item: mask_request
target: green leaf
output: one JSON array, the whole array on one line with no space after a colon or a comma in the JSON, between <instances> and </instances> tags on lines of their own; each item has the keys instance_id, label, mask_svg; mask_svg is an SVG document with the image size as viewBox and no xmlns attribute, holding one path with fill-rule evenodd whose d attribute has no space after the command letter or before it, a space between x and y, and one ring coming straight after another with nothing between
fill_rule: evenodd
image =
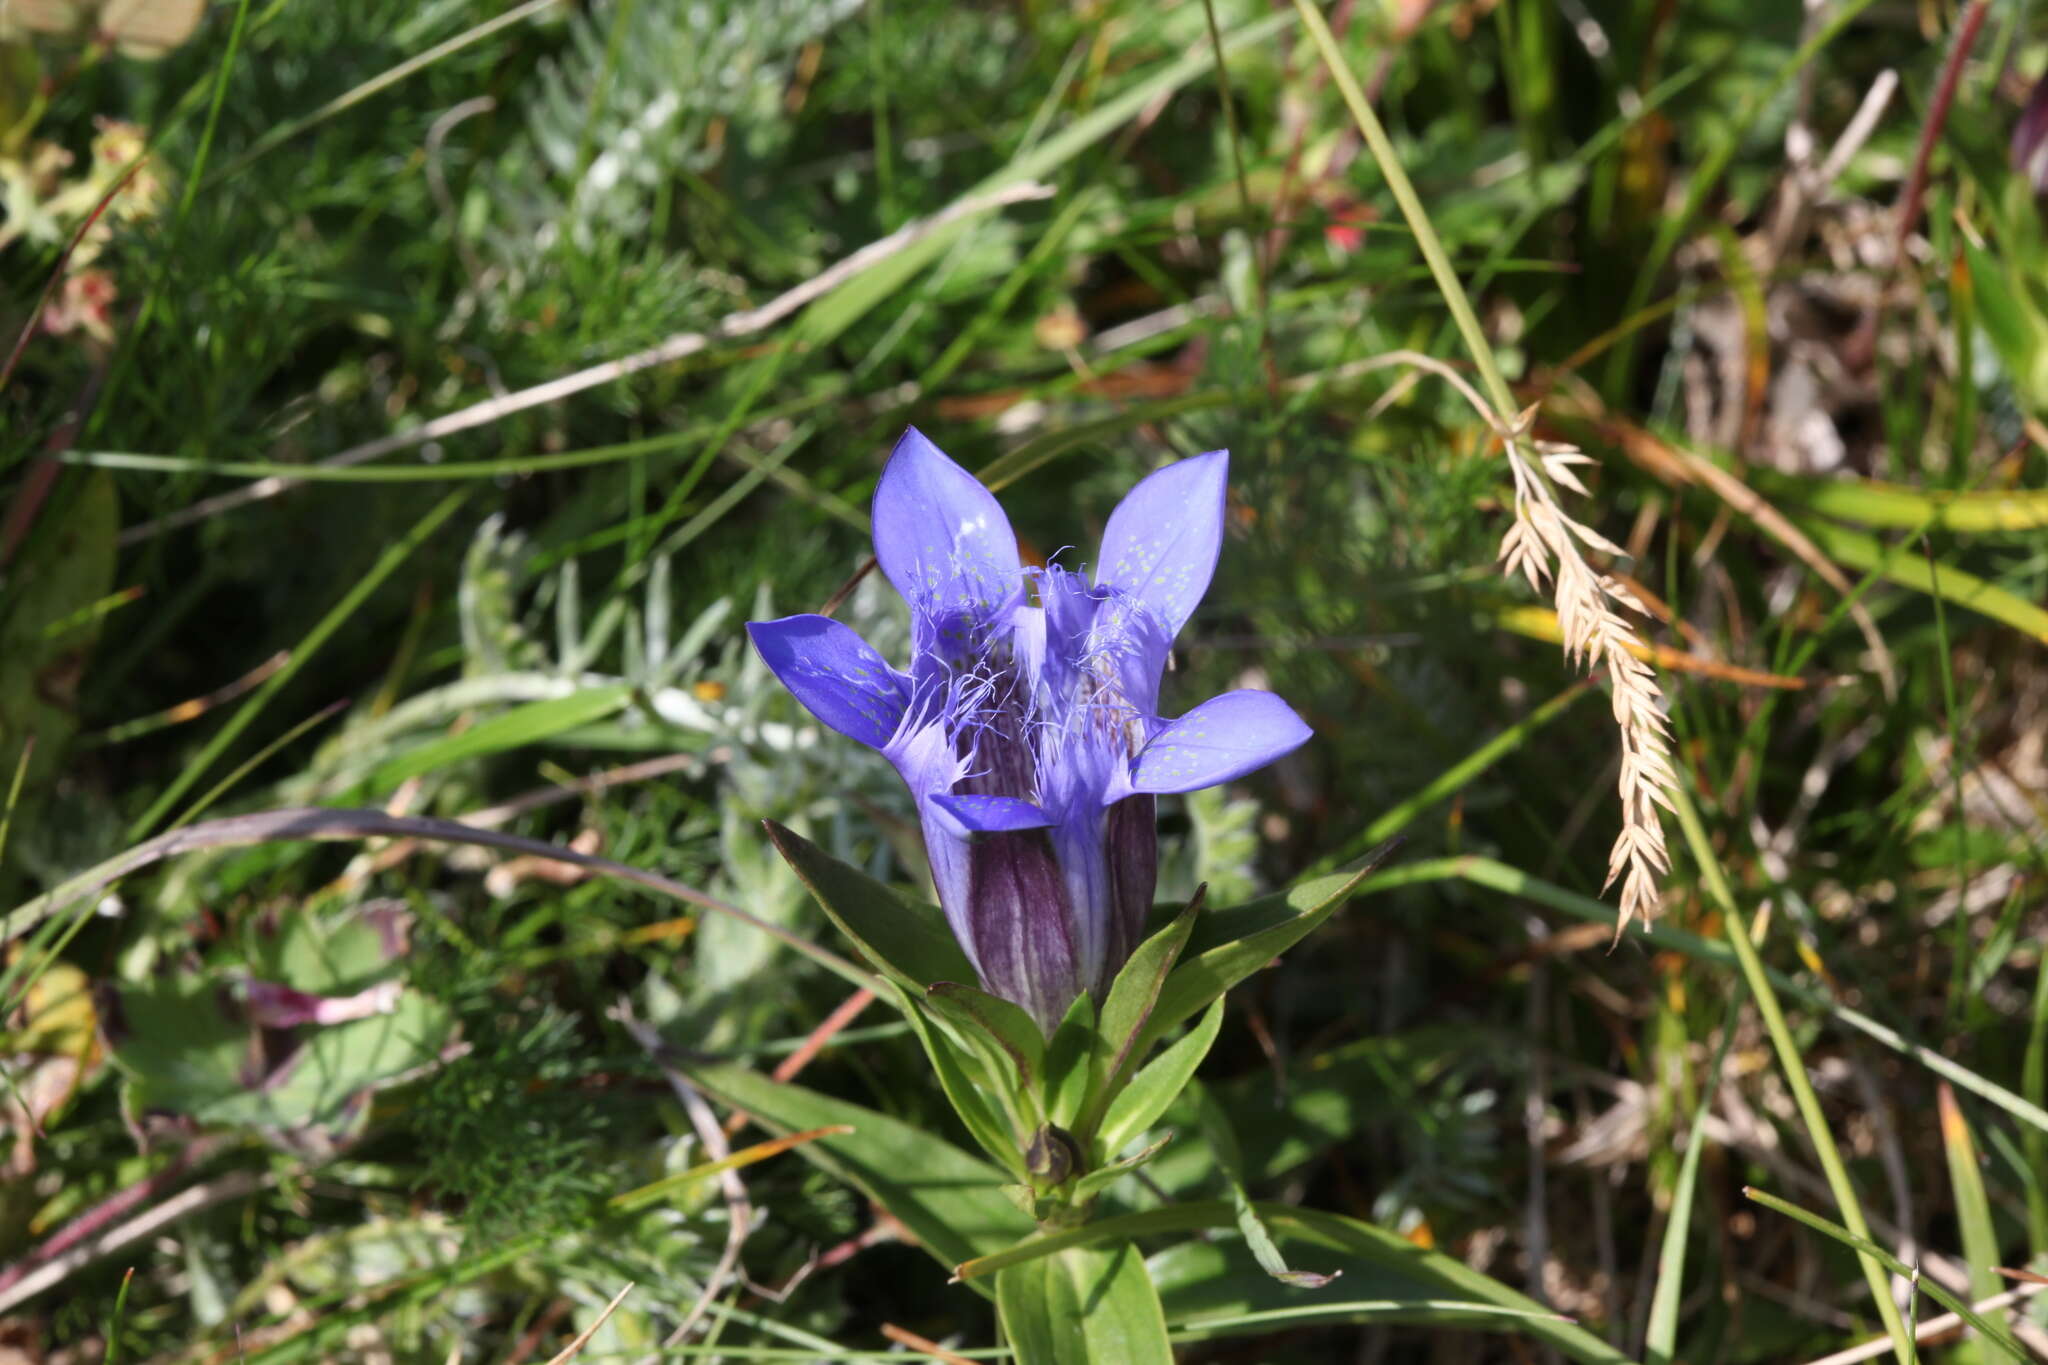
<instances>
[{"instance_id":1,"label":"green leaf","mask_svg":"<svg viewBox=\"0 0 2048 1365\"><path fill-rule=\"evenodd\" d=\"M1195 1026L1148 1064L1113 1098L1098 1132L1098 1150L1107 1156L1121 1150L1132 1139L1149 1129L1181 1094L1218 1036L1224 1012L1223 999L1213 1000Z\"/></svg>"},{"instance_id":2,"label":"green leaf","mask_svg":"<svg viewBox=\"0 0 2048 1365\"><path fill-rule=\"evenodd\" d=\"M1520 1308L1447 1296L1426 1282L1370 1265L1350 1267L1343 1281L1346 1297L1329 1294L1304 1295L1261 1270L1242 1243L1222 1240L1185 1242L1153 1255L1148 1263L1176 1341L1210 1339L1326 1323L1407 1323L1497 1331L1514 1331L1528 1319L1556 1322L1559 1315L1542 1308Z\"/></svg>"},{"instance_id":3,"label":"green leaf","mask_svg":"<svg viewBox=\"0 0 2048 1365\"><path fill-rule=\"evenodd\" d=\"M1126 1241L1116 1245L1074 1247L1008 1270L996 1277L996 1299L1001 1323L1021 1365L1172 1365L1173 1357L1158 1296L1138 1248Z\"/></svg>"},{"instance_id":4,"label":"green leaf","mask_svg":"<svg viewBox=\"0 0 2048 1365\"><path fill-rule=\"evenodd\" d=\"M1604 1341L1507 1286L1453 1258L1418 1247L1392 1231L1343 1216L1267 1202L1252 1205L1261 1220L1281 1238L1294 1238L1356 1258L1360 1264L1340 1267L1349 1275L1389 1272L1453 1298L1526 1315L1515 1322L1522 1332L1587 1365L1632 1365L1628 1358ZM1004 1251L956 1267L956 1275L969 1283L1075 1247L1127 1242L1138 1237L1236 1226L1236 1212L1227 1201L1202 1201L1100 1220L1082 1227L1031 1238Z\"/></svg>"},{"instance_id":5,"label":"green leaf","mask_svg":"<svg viewBox=\"0 0 2048 1365\"><path fill-rule=\"evenodd\" d=\"M345 1130L364 1114L361 1096L433 1061L452 1033L452 1019L445 1006L412 990L401 993L392 1012L321 1028L306 1028L301 1045L273 1068L264 1067L254 1029L223 1007L225 986L202 977L163 980L121 992L123 1035L113 1057L129 1078L129 1095L135 1107L187 1114L205 1123L287 1131L312 1129Z\"/></svg>"},{"instance_id":6,"label":"green leaf","mask_svg":"<svg viewBox=\"0 0 2048 1365\"><path fill-rule=\"evenodd\" d=\"M1083 991L1070 1006L1048 1045L1046 1061L1047 1076L1044 1099L1047 1121L1070 1128L1077 1123L1090 1091L1091 1063L1097 1034L1095 1006L1091 994Z\"/></svg>"},{"instance_id":7,"label":"green leaf","mask_svg":"<svg viewBox=\"0 0 2048 1365\"><path fill-rule=\"evenodd\" d=\"M975 980L976 972L959 947L939 908L900 894L828 854L788 828L771 820L765 823L770 838L831 919L877 968L920 995L934 982Z\"/></svg>"},{"instance_id":8,"label":"green leaf","mask_svg":"<svg viewBox=\"0 0 2048 1365\"><path fill-rule=\"evenodd\" d=\"M1015 1072L1020 1086L1030 1092L1045 1073L1045 1038L1034 1021L1020 1007L971 986L943 980L927 988L925 1000L943 1016L991 1043Z\"/></svg>"},{"instance_id":9,"label":"green leaf","mask_svg":"<svg viewBox=\"0 0 2048 1365\"><path fill-rule=\"evenodd\" d=\"M1194 1093L1201 1129L1226 1186L1240 1232L1260 1269L1276 1280L1295 1288L1322 1289L1342 1271L1327 1274L1290 1269L1270 1233L1260 1219L1244 1187L1242 1154L1227 1113L1210 1093L1198 1088Z\"/></svg>"},{"instance_id":10,"label":"green leaf","mask_svg":"<svg viewBox=\"0 0 2048 1365\"><path fill-rule=\"evenodd\" d=\"M1074 1204L1081 1206L1122 1176L1144 1165L1165 1148L1172 1137L1168 1135L1129 1157L1095 1169L1074 1183L1071 1199Z\"/></svg>"},{"instance_id":11,"label":"green leaf","mask_svg":"<svg viewBox=\"0 0 2048 1365\"><path fill-rule=\"evenodd\" d=\"M1333 912L1392 849L1391 843L1374 852L1355 870L1306 882L1282 894L1210 917L1223 923L1205 926L1204 939L1217 932L1235 935L1217 946L1181 962L1167 978L1135 1049L1140 1056L1168 1031L1191 1016L1313 931Z\"/></svg>"},{"instance_id":12,"label":"green leaf","mask_svg":"<svg viewBox=\"0 0 2048 1365\"><path fill-rule=\"evenodd\" d=\"M896 1005L923 1046L950 1104L976 1142L1017 1181L1026 1180L1021 1143L1014 1126L996 1109L989 1098L997 1089L981 1071L981 1059L961 1048L942 1030L936 1029L899 985L885 979L882 990Z\"/></svg>"},{"instance_id":13,"label":"green leaf","mask_svg":"<svg viewBox=\"0 0 2048 1365\"><path fill-rule=\"evenodd\" d=\"M1874 537L1813 516L1795 518L1800 526L1828 556L1858 571L1873 572L1889 581L1950 602L2010 626L2039 641L2048 642L2048 610L1999 585L1947 563L1931 564L1913 543L1887 544Z\"/></svg>"},{"instance_id":14,"label":"green leaf","mask_svg":"<svg viewBox=\"0 0 2048 1365\"><path fill-rule=\"evenodd\" d=\"M1943 1083L1937 1090L1939 1125L1944 1145L1972 1299L1980 1301L1997 1296L2002 1287L1995 1268L2000 1264L1999 1246L1972 1132L1951 1087ZM1958 1359L1977 1363L1990 1358L1979 1341L1958 1353Z\"/></svg>"},{"instance_id":15,"label":"green leaf","mask_svg":"<svg viewBox=\"0 0 2048 1365\"><path fill-rule=\"evenodd\" d=\"M1089 1115L1082 1122L1083 1136L1099 1122L1101 1114L1130 1070L1144 1059L1138 1044L1166 982L1189 937L1205 893L1199 886L1184 910L1171 923L1142 942L1119 971L1104 1002L1091 1059Z\"/></svg>"},{"instance_id":16,"label":"green leaf","mask_svg":"<svg viewBox=\"0 0 2048 1365\"><path fill-rule=\"evenodd\" d=\"M1678 1321L1682 1300L1686 1254L1700 1163L1706 1143L1706 1125L1723 1072L1723 1064L1737 1029L1747 991L1731 992L1731 997L1716 1054L1704 1074L1710 1079L1699 1100L1671 1198L1671 1208L1659 1253L1657 1277L1645 1330L1644 1354L1651 1365L1667 1365L1675 1359Z\"/></svg>"},{"instance_id":17,"label":"green leaf","mask_svg":"<svg viewBox=\"0 0 2048 1365\"><path fill-rule=\"evenodd\" d=\"M1001 1193L1004 1173L937 1137L892 1117L793 1085L777 1083L741 1066L684 1060L678 1064L697 1086L729 1105L747 1112L771 1130L784 1135L832 1125L850 1125L853 1133L822 1138L797 1149L804 1158L871 1197L907 1227L933 1256L947 1265L1009 1245L1031 1233L1034 1224ZM991 1293L984 1283L977 1292Z\"/></svg>"},{"instance_id":18,"label":"green leaf","mask_svg":"<svg viewBox=\"0 0 2048 1365\"><path fill-rule=\"evenodd\" d=\"M286 914L275 935L258 935L248 954L252 974L315 995L343 995L357 991L392 973L396 954L404 948L404 934L395 926L382 925L371 914L361 911L341 916L321 916L305 912Z\"/></svg>"},{"instance_id":19,"label":"green leaf","mask_svg":"<svg viewBox=\"0 0 2048 1365\"><path fill-rule=\"evenodd\" d=\"M630 703L634 688L623 683L578 691L567 696L528 703L492 717L457 733L420 745L378 768L370 781L379 789L472 758L528 747L612 715Z\"/></svg>"}]
</instances>

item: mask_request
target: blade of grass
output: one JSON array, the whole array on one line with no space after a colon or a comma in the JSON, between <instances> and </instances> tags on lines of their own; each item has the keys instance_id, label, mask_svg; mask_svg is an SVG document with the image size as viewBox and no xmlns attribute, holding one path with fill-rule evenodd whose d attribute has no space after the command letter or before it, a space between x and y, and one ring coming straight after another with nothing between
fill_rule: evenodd
<instances>
[{"instance_id":1,"label":"blade of grass","mask_svg":"<svg viewBox=\"0 0 2048 1365\"><path fill-rule=\"evenodd\" d=\"M1940 679L1944 723L1949 755L1948 770L1956 849L1953 871L1957 896L1965 895L1970 882L1969 855L1969 818L1963 795L1964 766L1958 703L1954 678L1955 664L1947 622L1946 607L1940 589L1940 569L1929 538L1923 533L1920 538L1931 590L1935 627L1935 669ZM1972 915L1956 914L1951 934L1951 977L1946 1010L1948 1032L1956 1033L1967 1001L1966 988L1974 955ZM1943 1128L1945 1138L1949 1129L1945 1121Z\"/></svg>"},{"instance_id":2,"label":"blade of grass","mask_svg":"<svg viewBox=\"0 0 2048 1365\"><path fill-rule=\"evenodd\" d=\"M1975 1143L1966 1118L1950 1086L1943 1084L1937 1090L1939 1123L1968 1273L1971 1299L1979 1301L1995 1297L2004 1288L1995 1271L2000 1262L1997 1240Z\"/></svg>"},{"instance_id":3,"label":"blade of grass","mask_svg":"<svg viewBox=\"0 0 2048 1365\"><path fill-rule=\"evenodd\" d=\"M369 570L293 649L290 660L244 703L140 817L129 826L125 837L132 842L142 839L260 714L268 702L279 692L390 575L461 507L469 493L457 492L444 497L399 541L388 547Z\"/></svg>"},{"instance_id":4,"label":"blade of grass","mask_svg":"<svg viewBox=\"0 0 2048 1365\"><path fill-rule=\"evenodd\" d=\"M31 733L25 737L9 787L4 813L0 813L0 864L4 864L4 857L11 830L14 813L19 801L26 774L35 749L35 735Z\"/></svg>"},{"instance_id":5,"label":"blade of grass","mask_svg":"<svg viewBox=\"0 0 2048 1365\"><path fill-rule=\"evenodd\" d=\"M871 973L798 933L671 878L564 846L444 819L392 815L382 810L302 807L225 817L167 832L96 865L0 917L0 941L7 941L139 870L184 853L207 848L247 846L275 842L347 841L381 837L412 838L485 847L576 865L733 918L770 937L862 989L874 985Z\"/></svg>"},{"instance_id":6,"label":"blade of grass","mask_svg":"<svg viewBox=\"0 0 2048 1365\"><path fill-rule=\"evenodd\" d=\"M1449 767L1419 791L1384 812L1337 853L1318 862L1306 875L1321 876L1402 832L1416 817L1460 790L1507 755L1519 749L1530 738L1591 691L1591 683L1582 680L1571 685Z\"/></svg>"},{"instance_id":7,"label":"blade of grass","mask_svg":"<svg viewBox=\"0 0 2048 1365\"><path fill-rule=\"evenodd\" d=\"M1311 0L1295 0L1295 7L1410 228L1483 383L1487 399L1504 420L1516 411L1513 397L1445 249L1376 114L1350 70L1329 27Z\"/></svg>"},{"instance_id":8,"label":"blade of grass","mask_svg":"<svg viewBox=\"0 0 2048 1365\"><path fill-rule=\"evenodd\" d=\"M294 725L262 747L196 800L171 823L171 828L177 828L190 823L251 772L303 734L340 712L347 704L347 698L342 698L328 704Z\"/></svg>"},{"instance_id":9,"label":"blade of grass","mask_svg":"<svg viewBox=\"0 0 2048 1365\"><path fill-rule=\"evenodd\" d=\"M250 0L238 0L224 53L215 73L213 92L194 156L167 232L166 262L176 258L178 245L197 193L215 138L230 79L241 51L249 16ZM135 361L141 340L147 334L169 275L168 264L153 271L149 286L132 325L124 329L101 396L86 418L83 436L89 440L117 404L113 401L120 393L122 380Z\"/></svg>"},{"instance_id":10,"label":"blade of grass","mask_svg":"<svg viewBox=\"0 0 2048 1365\"><path fill-rule=\"evenodd\" d=\"M1749 1199L1793 1219L1854 1250L1860 1258L1883 1267L1893 1273L1913 1280L1917 1288L1982 1334L1987 1341L1998 1346L2018 1365L2026 1360L2026 1353L2004 1326L1984 1317L1968 1305L1873 1242L1865 1235L1856 1233L1789 1202L1752 1187L1745 1187L1744 1194Z\"/></svg>"},{"instance_id":11,"label":"blade of grass","mask_svg":"<svg viewBox=\"0 0 2048 1365\"><path fill-rule=\"evenodd\" d=\"M2048 528L2048 490L1960 491L1918 488L1872 480L1800 477L1758 467L1745 468L1743 476L1778 502L1869 526L1905 529L1942 528L1965 533L2020 531Z\"/></svg>"},{"instance_id":12,"label":"blade of grass","mask_svg":"<svg viewBox=\"0 0 2048 1365\"><path fill-rule=\"evenodd\" d=\"M1718 1087L1724 1063L1739 1022L1739 1011L1746 993L1739 989L1732 992L1721 1038L1706 1076L1707 1085L1700 1097L1673 1192L1671 1210L1658 1256L1658 1272L1647 1323L1644 1354L1646 1365L1668 1365L1674 1358L1689 1234L1701 1155L1705 1144L1705 1127Z\"/></svg>"},{"instance_id":13,"label":"blade of grass","mask_svg":"<svg viewBox=\"0 0 2048 1365\"><path fill-rule=\"evenodd\" d=\"M2036 983L2027 1044L2022 1065L2021 1094L2037 1107L2048 1101L2048 953L2043 953L2036 965ZM2037 1126L2022 1131L2021 1139L2028 1166L2038 1177L2027 1189L2029 1241L2036 1256L2048 1251L2048 1175L2039 1174L2048 1171L2048 1128Z\"/></svg>"},{"instance_id":14,"label":"blade of grass","mask_svg":"<svg viewBox=\"0 0 2048 1365\"><path fill-rule=\"evenodd\" d=\"M1682 784L1671 788L1672 805L1712 902L1721 911L1726 934L1774 1048L1807 1133L1849 1233L1865 1244L1869 1241L1868 1225L1858 1196L1834 1140L1779 1000L1750 935L1749 921L1739 909L1689 793ZM1858 1257L1881 1319L1901 1365L1913 1365L1916 1350L1892 1297L1881 1258L1859 1248Z\"/></svg>"},{"instance_id":15,"label":"blade of grass","mask_svg":"<svg viewBox=\"0 0 2048 1365\"><path fill-rule=\"evenodd\" d=\"M1216 54L1206 47L1195 49L1139 79L1019 156L963 195L967 201L1048 176L1156 102L1166 98L1213 67ZM826 347L874 307L897 294L909 280L944 253L972 224L957 220L818 300L792 330L798 344L812 348ZM1267 40L1287 23L1285 14L1274 14L1241 27L1223 38L1225 54Z\"/></svg>"},{"instance_id":16,"label":"blade of grass","mask_svg":"<svg viewBox=\"0 0 2048 1365\"><path fill-rule=\"evenodd\" d=\"M485 21L372 77L306 114L272 128L239 156L205 178L204 187L210 188L306 130L403 81L448 56L543 11L568 4L568 0L529 0L521 5ZM202 183L195 167L191 182L196 189Z\"/></svg>"},{"instance_id":17,"label":"blade of grass","mask_svg":"<svg viewBox=\"0 0 2048 1365\"><path fill-rule=\"evenodd\" d=\"M2048 611L2008 590L1961 569L1944 564L1938 573L1912 553L1908 546L1889 546L1871 536L1815 518L1801 517L1797 523L1830 557L1860 571L1874 571L1887 580L1945 600L2018 629L2038 641L2048 644Z\"/></svg>"}]
</instances>

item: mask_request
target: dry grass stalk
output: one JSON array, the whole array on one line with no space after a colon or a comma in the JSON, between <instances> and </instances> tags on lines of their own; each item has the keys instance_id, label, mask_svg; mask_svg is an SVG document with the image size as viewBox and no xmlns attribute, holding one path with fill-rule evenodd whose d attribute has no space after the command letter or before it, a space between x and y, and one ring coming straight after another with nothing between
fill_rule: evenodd
<instances>
[{"instance_id":1,"label":"dry grass stalk","mask_svg":"<svg viewBox=\"0 0 2048 1365\"><path fill-rule=\"evenodd\" d=\"M1669 729L1653 669L1636 655L1644 649L1622 609L1648 614L1631 592L1611 575L1597 573L1586 560L1581 546L1622 557L1626 552L1565 512L1555 491L1559 486L1587 495L1573 468L1591 461L1574 446L1531 439L1527 434L1536 412L1531 407L1502 435L1514 482L1514 520L1503 539L1499 558L1510 577L1520 573L1539 593L1550 587L1568 660L1591 671L1603 668L1611 687L1613 715L1623 743L1618 782L1623 824L1612 850L1605 887L1621 881L1618 933L1637 917L1652 918L1659 902L1661 880L1670 868L1659 808L1672 809L1668 791L1676 782L1670 759Z\"/></svg>"}]
</instances>

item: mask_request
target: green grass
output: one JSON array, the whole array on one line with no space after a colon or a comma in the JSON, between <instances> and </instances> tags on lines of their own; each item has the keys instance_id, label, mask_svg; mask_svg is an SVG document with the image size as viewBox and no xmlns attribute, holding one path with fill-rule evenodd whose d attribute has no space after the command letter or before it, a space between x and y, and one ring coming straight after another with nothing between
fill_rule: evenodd
<instances>
[{"instance_id":1,"label":"green grass","mask_svg":"<svg viewBox=\"0 0 2048 1365\"><path fill-rule=\"evenodd\" d=\"M800 1077L819 1113L883 1115L874 1133L748 1159L749 1235L722 1269L735 1207L667 1059L726 1079L791 1058L855 990L848 951L760 830L767 818L916 893L915 820L886 765L819 736L744 645L745 620L819 608L861 567L875 474L907 422L999 487L1032 551L1077 563L1125 486L1175 455L1232 449L1231 529L1215 588L1180 643L1167 709L1233 685L1271 686L1318 730L1278 769L1164 809L1161 894L1237 904L1405 837L1348 908L1235 991L1201 1075L1243 1150L1219 1168L1191 1103L1166 1112L1178 1140L1103 1195L1102 1215L1141 1237L1182 1359L1790 1362L1889 1337L1896 1358L1990 1362L2044 1339L2044 1313L1908 1348L1909 1327L2009 1286L1995 1268L2048 1265L2047 759L2048 522L2048 236L2004 149L2048 36L2026 6L1996 6L1942 127L1924 127L1958 6L1833 5L1814 26L1764 0L1652 5L945 5L935 0L368 4L213 4L190 40L147 62L54 36L0 44L0 166L16 185L46 142L86 175L103 118L146 129L153 199L117 202L72 262L113 285L104 331L35 331L0 394L0 1113L0 1315L73 1361L548 1359L627 1293L581 1358L641 1360L705 1299L682 1359L869 1359L901 1328L978 1359L997 1341L993 1303L883 1226L850 1170L911 1165L917 1131L966 1143L915 1033L877 1001L824 1040ZM1594 457L1568 507L1635 557L1610 563L1670 609L1639 624L1649 644L1798 682L1766 690L1692 670L1663 672L1681 793L1661 917L1616 939L1602 881L1617 823L1614 724L1551 646L1505 629L1536 598L1495 566L1513 489L1497 442L1453 381ZM510 843L356 836L226 838L201 822L305 804L472 822L599 858L567 872ZM0 321L11 346L97 193L38 208L11 190ZM403 1009L296 1040L255 1035L235 1003L251 975L337 996L394 981ZM1884 70L1904 87L1827 191L1786 218L1788 131L1822 162ZM688 355L441 430L421 427L683 335ZM929 1240L998 1251L1007 1207L983 1189L918 1206ZM909 648L904 609L873 574L837 610L895 658ZM170 829L191 839L83 899L37 899ZM1232 1232L1242 1213L1296 1266L1347 1273L1320 1291L1274 1282ZM1917 249L1885 256L1921 138L1935 139ZM1784 518L1730 502L1651 448L1712 461ZM1785 547L1788 522L1840 570L1832 588ZM1917 1256L1922 1294L1895 1309L1892 1272ZM1888 692L1851 604L1873 621L1896 679ZM678 1051L650 1057L627 1015Z\"/></svg>"}]
</instances>

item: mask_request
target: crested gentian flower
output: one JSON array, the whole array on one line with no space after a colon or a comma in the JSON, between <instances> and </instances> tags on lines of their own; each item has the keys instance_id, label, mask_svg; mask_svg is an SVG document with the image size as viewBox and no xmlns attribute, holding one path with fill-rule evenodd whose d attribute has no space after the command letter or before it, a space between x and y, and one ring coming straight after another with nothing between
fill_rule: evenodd
<instances>
[{"instance_id":1,"label":"crested gentian flower","mask_svg":"<svg viewBox=\"0 0 2048 1365\"><path fill-rule=\"evenodd\" d=\"M913 654L908 672L898 671L847 625L814 614L748 625L764 662L821 722L887 756L914 794L941 907L986 990L1024 1007L1048 1034L1081 992L1103 993L1138 943L1154 892L1157 862L1154 795L1194 791L1233 779L1298 747L1311 731L1278 696L1251 689L1224 693L1169 721L1159 715L1159 687L1172 641L1209 585L1223 535L1227 451L1187 458L1140 481L1110 516L1093 579L1063 567L1026 568L1002 506L978 480L912 428L899 441L874 495L873 532L878 563L913 612Z\"/></svg>"}]
</instances>

